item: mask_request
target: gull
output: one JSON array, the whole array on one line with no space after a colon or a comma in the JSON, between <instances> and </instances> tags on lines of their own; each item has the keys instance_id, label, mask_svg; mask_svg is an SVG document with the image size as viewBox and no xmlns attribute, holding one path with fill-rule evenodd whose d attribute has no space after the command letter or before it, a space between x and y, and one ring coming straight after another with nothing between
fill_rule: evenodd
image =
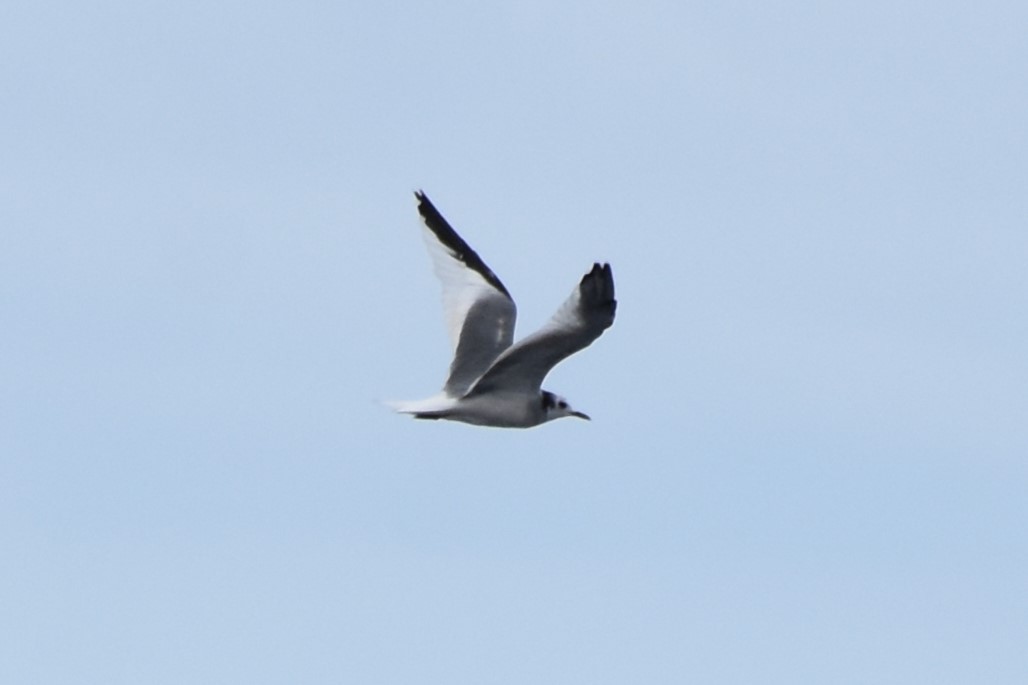
<instances>
[{"instance_id":1,"label":"gull","mask_svg":"<svg viewBox=\"0 0 1028 685\"><path fill-rule=\"evenodd\" d=\"M529 428L561 417L591 418L573 409L563 397L541 389L542 382L554 365L591 344L613 323L615 314L614 284L610 264L595 263L563 304L542 328L512 345L517 309L507 289L476 252L462 239L421 190L415 196L434 270L442 285L444 310L454 354L442 392L428 399L390 403L395 410L422 419L445 419L483 426Z\"/></svg>"}]
</instances>

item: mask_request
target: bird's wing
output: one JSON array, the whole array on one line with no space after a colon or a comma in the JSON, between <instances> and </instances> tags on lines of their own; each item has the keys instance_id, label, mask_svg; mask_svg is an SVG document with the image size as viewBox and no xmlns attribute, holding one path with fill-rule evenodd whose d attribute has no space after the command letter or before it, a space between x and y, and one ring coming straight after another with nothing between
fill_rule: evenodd
<instances>
[{"instance_id":1,"label":"bird's wing","mask_svg":"<svg viewBox=\"0 0 1028 685\"><path fill-rule=\"evenodd\" d=\"M538 392L545 377L554 366L564 359L588 346L613 324L615 315L614 282L609 264L597 264L582 278L580 283L551 319L539 330L503 352L475 385L469 394L509 391L532 393Z\"/></svg>"},{"instance_id":2,"label":"bird's wing","mask_svg":"<svg viewBox=\"0 0 1028 685\"><path fill-rule=\"evenodd\" d=\"M418 211L423 221L424 235L436 274L442 284L444 311L454 353L448 377L443 389L451 397L461 397L512 342L516 318L516 307L505 286L479 256L455 231L423 192L417 190Z\"/></svg>"}]
</instances>

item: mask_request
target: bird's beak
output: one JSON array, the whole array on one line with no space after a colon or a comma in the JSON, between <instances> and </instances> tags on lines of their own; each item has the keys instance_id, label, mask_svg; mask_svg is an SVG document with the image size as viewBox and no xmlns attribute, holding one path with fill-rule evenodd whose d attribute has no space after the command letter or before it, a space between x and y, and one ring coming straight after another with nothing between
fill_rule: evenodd
<instances>
[{"instance_id":1,"label":"bird's beak","mask_svg":"<svg viewBox=\"0 0 1028 685\"><path fill-rule=\"evenodd\" d=\"M578 418L586 420L591 421L591 418L587 414L576 411L572 411L570 415Z\"/></svg>"}]
</instances>

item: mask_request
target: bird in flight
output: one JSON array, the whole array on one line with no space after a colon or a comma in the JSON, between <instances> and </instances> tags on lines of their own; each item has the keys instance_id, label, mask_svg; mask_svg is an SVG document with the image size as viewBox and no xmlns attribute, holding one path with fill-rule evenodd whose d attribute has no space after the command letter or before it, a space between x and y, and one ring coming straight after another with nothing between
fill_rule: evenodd
<instances>
[{"instance_id":1,"label":"bird in flight","mask_svg":"<svg viewBox=\"0 0 1028 685\"><path fill-rule=\"evenodd\" d=\"M444 309L454 353L447 379L440 394L423 400L390 403L395 410L422 419L445 419L483 426L529 428L557 418L570 416L589 420L589 416L572 408L564 398L540 388L545 377L556 364L588 346L613 324L615 313L614 284L610 265L595 263L550 320L537 331L512 345L517 308L505 286L472 248L457 233L423 192L414 192L435 273L442 283Z\"/></svg>"}]
</instances>

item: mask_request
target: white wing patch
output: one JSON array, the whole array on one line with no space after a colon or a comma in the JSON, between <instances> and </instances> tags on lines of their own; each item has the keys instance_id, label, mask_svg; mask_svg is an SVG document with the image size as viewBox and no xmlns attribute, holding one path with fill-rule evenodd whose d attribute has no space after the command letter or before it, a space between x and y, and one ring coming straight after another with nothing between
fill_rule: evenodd
<instances>
[{"instance_id":1,"label":"white wing patch","mask_svg":"<svg viewBox=\"0 0 1028 685\"><path fill-rule=\"evenodd\" d=\"M423 236L433 263L434 272L442 285L442 299L447 331L450 338L452 348L456 351L465 320L471 307L477 302L484 299L508 300L507 296L498 292L481 274L465 265L454 252L440 242L433 232L422 223ZM498 343L503 339L505 326L511 326L506 318L499 320L495 335Z\"/></svg>"},{"instance_id":2,"label":"white wing patch","mask_svg":"<svg viewBox=\"0 0 1028 685\"><path fill-rule=\"evenodd\" d=\"M423 236L433 263L434 270L442 285L443 304L446 326L454 353L443 391L452 396L462 396L489 367L496 357L512 344L516 313L516 308L505 286L473 249L463 240L424 194L417 191L418 211L422 218Z\"/></svg>"}]
</instances>

